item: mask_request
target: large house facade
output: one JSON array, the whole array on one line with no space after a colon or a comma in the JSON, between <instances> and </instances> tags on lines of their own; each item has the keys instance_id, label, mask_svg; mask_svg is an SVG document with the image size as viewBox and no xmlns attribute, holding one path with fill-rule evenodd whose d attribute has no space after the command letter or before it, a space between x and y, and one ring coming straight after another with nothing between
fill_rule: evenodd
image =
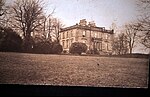
<instances>
[{"instance_id":1,"label":"large house facade","mask_svg":"<svg viewBox=\"0 0 150 97\"><path fill-rule=\"evenodd\" d=\"M79 24L78 24L68 27L61 29L60 34L60 43L63 47L63 50L67 52L69 52L69 47L70 47L72 43L77 42L81 42L86 44L88 48L88 50L92 50L96 49L100 54L111 54L112 52L112 42L114 33L113 30L107 30L103 27L96 27L95 23L93 22L89 22L88 25L86 19L81 19L83 20L80 20Z\"/></svg>"}]
</instances>

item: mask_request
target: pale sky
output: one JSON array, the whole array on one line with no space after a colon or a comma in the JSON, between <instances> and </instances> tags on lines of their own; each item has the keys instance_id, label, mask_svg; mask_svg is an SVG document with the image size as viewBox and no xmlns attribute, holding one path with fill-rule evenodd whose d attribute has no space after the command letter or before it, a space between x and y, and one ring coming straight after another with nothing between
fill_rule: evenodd
<instances>
[{"instance_id":1,"label":"pale sky","mask_svg":"<svg viewBox=\"0 0 150 97\"><path fill-rule=\"evenodd\" d=\"M118 25L116 26L120 26L126 23L131 21L136 20L138 12L137 10L136 1L138 0L41 0L45 3L44 6L45 12L46 14L50 14L55 7L55 14L54 12L53 16L59 18L63 23L66 27L69 26L73 25L77 23L82 19L86 19L88 22L91 21L95 21L96 25L100 27L105 27L109 29L112 23L114 22ZM16 0L6 0L7 3L11 3Z\"/></svg>"},{"instance_id":2,"label":"pale sky","mask_svg":"<svg viewBox=\"0 0 150 97\"><path fill-rule=\"evenodd\" d=\"M127 22L132 21L135 19L136 19L137 13L136 0L45 0L47 8L46 12L49 13L51 12L51 9L56 8L55 11L54 16L59 18L66 26L70 26L75 24L79 22L80 19L87 19L87 21L95 21L95 22L97 26L109 28L111 26L112 22L116 22L117 25L120 26Z\"/></svg>"}]
</instances>

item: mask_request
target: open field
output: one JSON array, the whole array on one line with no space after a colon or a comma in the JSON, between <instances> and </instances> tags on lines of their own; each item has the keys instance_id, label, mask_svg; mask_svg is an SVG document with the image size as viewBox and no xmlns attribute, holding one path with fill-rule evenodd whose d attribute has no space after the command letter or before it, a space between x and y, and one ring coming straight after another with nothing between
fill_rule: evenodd
<instances>
[{"instance_id":1,"label":"open field","mask_svg":"<svg viewBox=\"0 0 150 97\"><path fill-rule=\"evenodd\" d=\"M80 56L58 55L53 55L35 54L13 53L6 53L0 52L0 83L3 84L37 84L44 85L42 84L55 85L84 86L105 87L133 87L131 88L138 87L147 87L148 81L148 71L149 73L148 59L142 58L122 58L108 57Z\"/></svg>"}]
</instances>

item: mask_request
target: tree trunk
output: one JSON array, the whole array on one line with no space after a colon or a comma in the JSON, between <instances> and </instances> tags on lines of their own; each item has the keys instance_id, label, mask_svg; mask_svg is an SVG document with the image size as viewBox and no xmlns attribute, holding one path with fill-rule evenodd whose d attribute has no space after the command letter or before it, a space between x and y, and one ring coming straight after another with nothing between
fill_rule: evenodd
<instances>
[{"instance_id":1,"label":"tree trunk","mask_svg":"<svg viewBox=\"0 0 150 97\"><path fill-rule=\"evenodd\" d=\"M132 47L130 47L130 52L128 53L132 54Z\"/></svg>"},{"instance_id":2,"label":"tree trunk","mask_svg":"<svg viewBox=\"0 0 150 97\"><path fill-rule=\"evenodd\" d=\"M27 33L25 37L25 40L23 44L24 50L26 52L31 52L32 48L32 42L30 33Z\"/></svg>"}]
</instances>

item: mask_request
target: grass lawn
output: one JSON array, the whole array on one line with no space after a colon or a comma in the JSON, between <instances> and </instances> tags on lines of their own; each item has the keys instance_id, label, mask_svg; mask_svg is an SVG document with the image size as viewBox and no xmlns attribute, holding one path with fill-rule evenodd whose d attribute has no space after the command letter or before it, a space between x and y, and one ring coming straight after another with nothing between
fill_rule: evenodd
<instances>
[{"instance_id":1,"label":"grass lawn","mask_svg":"<svg viewBox=\"0 0 150 97\"><path fill-rule=\"evenodd\" d=\"M0 52L0 83L3 84L36 84L41 85L45 84L52 85L62 85L67 86L65 85L74 86L78 86L111 87L133 87L131 88L138 87L147 87L148 85L148 74L149 70L148 59L142 58L125 58L107 57L81 56L59 55L52 55L36 54L14 53L8 53Z\"/></svg>"}]
</instances>

